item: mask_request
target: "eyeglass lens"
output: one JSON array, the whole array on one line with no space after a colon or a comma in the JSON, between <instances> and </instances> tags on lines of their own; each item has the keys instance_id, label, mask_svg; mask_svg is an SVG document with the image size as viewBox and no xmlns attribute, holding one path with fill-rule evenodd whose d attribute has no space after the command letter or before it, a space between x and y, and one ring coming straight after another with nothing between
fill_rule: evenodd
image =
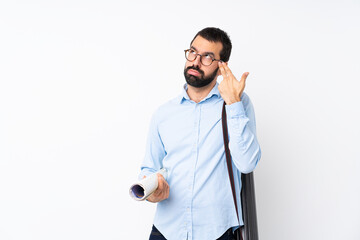
<instances>
[{"instance_id":1,"label":"eyeglass lens","mask_svg":"<svg viewBox=\"0 0 360 240\"><path fill-rule=\"evenodd\" d=\"M212 64L211 63L213 62L213 58L209 55L208 54L204 55L201 55L199 54L195 51L191 49L190 48L187 52L186 50L186 56L187 60L192 61L194 61L198 55L200 56L200 60L202 64L207 66Z\"/></svg>"}]
</instances>

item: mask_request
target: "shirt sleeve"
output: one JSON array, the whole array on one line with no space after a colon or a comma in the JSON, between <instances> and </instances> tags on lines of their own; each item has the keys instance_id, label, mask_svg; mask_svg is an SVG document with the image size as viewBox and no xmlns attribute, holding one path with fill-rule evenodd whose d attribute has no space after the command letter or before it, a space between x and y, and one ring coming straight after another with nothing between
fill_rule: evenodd
<instances>
[{"instance_id":1,"label":"shirt sleeve","mask_svg":"<svg viewBox=\"0 0 360 240\"><path fill-rule=\"evenodd\" d=\"M229 147L232 159L234 164L240 172L245 173L252 172L255 168L261 156L261 152L259 144L256 135L255 115L253 106L248 96L243 92L242 101L234 103L230 105L226 105L227 122L228 126L229 142Z\"/></svg>"},{"instance_id":2,"label":"shirt sleeve","mask_svg":"<svg viewBox=\"0 0 360 240\"><path fill-rule=\"evenodd\" d=\"M163 143L160 136L158 129L158 119L156 111L151 120L148 134L145 152L145 156L141 166L141 171L139 175L139 179L141 179L145 176L147 176L161 169L162 167L162 161L166 154Z\"/></svg>"}]
</instances>

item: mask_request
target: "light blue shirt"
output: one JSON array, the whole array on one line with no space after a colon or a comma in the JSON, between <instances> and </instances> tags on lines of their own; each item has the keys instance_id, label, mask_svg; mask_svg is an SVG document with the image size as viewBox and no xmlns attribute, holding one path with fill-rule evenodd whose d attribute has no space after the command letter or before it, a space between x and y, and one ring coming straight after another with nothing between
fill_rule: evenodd
<instances>
[{"instance_id":1,"label":"light blue shirt","mask_svg":"<svg viewBox=\"0 0 360 240\"><path fill-rule=\"evenodd\" d=\"M239 211L240 223L237 218L228 174L223 140L221 116L223 101L219 92L217 83L208 96L198 103L191 100L186 92L186 84L181 95L161 106L153 115L150 126L146 148L145 158L141 167L140 179L164 167L169 171L167 181L170 187L169 198L158 203L154 221L156 228L169 240L210 240L219 238L229 228L243 225L240 196L241 184L241 173L248 173L253 171L261 156L261 152L256 136L254 109L248 96L243 92L241 101L226 106L227 119L229 136L229 146L232 158L237 200Z\"/></svg>"}]
</instances>

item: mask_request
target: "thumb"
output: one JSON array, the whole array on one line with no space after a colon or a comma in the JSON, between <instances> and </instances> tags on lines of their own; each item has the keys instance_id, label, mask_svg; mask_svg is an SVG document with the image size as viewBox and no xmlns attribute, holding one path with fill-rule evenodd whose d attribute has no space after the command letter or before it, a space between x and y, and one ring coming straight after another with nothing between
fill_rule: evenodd
<instances>
[{"instance_id":1,"label":"thumb","mask_svg":"<svg viewBox=\"0 0 360 240\"><path fill-rule=\"evenodd\" d=\"M247 78L249 74L249 72L247 72L243 73L243 74L240 81L241 82L245 83Z\"/></svg>"}]
</instances>

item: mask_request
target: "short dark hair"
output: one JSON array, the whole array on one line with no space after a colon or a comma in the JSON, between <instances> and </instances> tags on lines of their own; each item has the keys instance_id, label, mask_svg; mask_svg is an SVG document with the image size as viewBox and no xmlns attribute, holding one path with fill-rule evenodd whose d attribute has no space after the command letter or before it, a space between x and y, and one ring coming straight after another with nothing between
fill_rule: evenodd
<instances>
[{"instance_id":1,"label":"short dark hair","mask_svg":"<svg viewBox=\"0 0 360 240\"><path fill-rule=\"evenodd\" d=\"M198 35L199 36L200 36L211 42L221 42L223 47L220 53L220 59L225 62L228 62L231 53L232 45L231 41L227 33L224 31L218 28L212 27L207 27L198 32L192 40L190 46Z\"/></svg>"}]
</instances>

